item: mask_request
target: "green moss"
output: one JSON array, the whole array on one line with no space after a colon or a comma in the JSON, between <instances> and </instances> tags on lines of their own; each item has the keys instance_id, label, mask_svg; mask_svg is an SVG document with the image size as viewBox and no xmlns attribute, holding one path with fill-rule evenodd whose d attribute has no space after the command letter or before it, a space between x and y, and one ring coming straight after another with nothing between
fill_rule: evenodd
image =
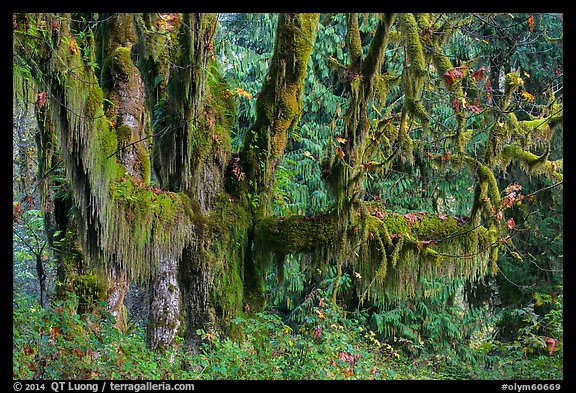
<instances>
[{"instance_id":1,"label":"green moss","mask_svg":"<svg viewBox=\"0 0 576 393\"><path fill-rule=\"evenodd\" d=\"M161 255L165 258L172 255L175 259L181 253L184 246L192 237L199 226L201 211L194 211L189 197L183 193L165 192L147 185L142 180L137 180L126 174L120 165L116 163L116 173L111 185L110 217L105 222L104 234L107 239L108 251L118 259L131 278L137 280L146 278L155 266Z\"/></svg>"},{"instance_id":2,"label":"green moss","mask_svg":"<svg viewBox=\"0 0 576 393\"><path fill-rule=\"evenodd\" d=\"M85 109L87 114L93 114L97 113L100 108L102 108L103 100L103 94L101 88L96 84L89 89L88 96L85 103Z\"/></svg>"},{"instance_id":3,"label":"green moss","mask_svg":"<svg viewBox=\"0 0 576 393\"><path fill-rule=\"evenodd\" d=\"M140 172L142 179L143 183L149 183L151 179L151 166L150 157L143 144L139 143L135 145L138 153L138 159L140 166Z\"/></svg>"},{"instance_id":4,"label":"green moss","mask_svg":"<svg viewBox=\"0 0 576 393\"><path fill-rule=\"evenodd\" d=\"M301 108L301 96L303 91L308 60L312 49L312 44L315 37L318 20L318 14L281 14L279 18L274 51L270 68L256 102L256 121L245 135L244 145L242 153L242 163L245 169L248 180L252 182L251 192L259 196L263 210L268 211L270 189L273 187L274 174L279 158L282 154L285 146L289 130L296 126L300 116Z\"/></svg>"},{"instance_id":5,"label":"green moss","mask_svg":"<svg viewBox=\"0 0 576 393\"><path fill-rule=\"evenodd\" d=\"M285 254L301 252L310 252L327 245L329 245L336 241L338 230L338 225L335 217L330 215L315 217L294 216L285 218L269 217L263 219L256 225L255 240L255 246L260 250L272 250L276 253L281 254Z\"/></svg>"},{"instance_id":6,"label":"green moss","mask_svg":"<svg viewBox=\"0 0 576 393\"><path fill-rule=\"evenodd\" d=\"M107 299L107 288L105 280L95 274L91 274L87 275L78 275L73 278L70 286L72 290L78 297L78 313L82 314L90 311L96 306L98 302L103 301Z\"/></svg>"},{"instance_id":7,"label":"green moss","mask_svg":"<svg viewBox=\"0 0 576 393\"><path fill-rule=\"evenodd\" d=\"M350 13L346 15L347 26L346 33L346 41L348 52L350 56L352 63L352 67L358 67L362 60L362 45L358 23L358 15L355 13Z\"/></svg>"},{"instance_id":8,"label":"green moss","mask_svg":"<svg viewBox=\"0 0 576 393\"><path fill-rule=\"evenodd\" d=\"M491 205L498 207L501 201L499 188L498 187L497 181L492 170L485 165L478 163L477 170L478 177L480 182L487 184L487 190Z\"/></svg>"},{"instance_id":9,"label":"green moss","mask_svg":"<svg viewBox=\"0 0 576 393\"><path fill-rule=\"evenodd\" d=\"M131 142L132 135L132 131L131 127L125 124L122 124L116 128L116 132L119 146L123 146Z\"/></svg>"},{"instance_id":10,"label":"green moss","mask_svg":"<svg viewBox=\"0 0 576 393\"><path fill-rule=\"evenodd\" d=\"M421 221L415 222L414 231L418 234L418 238L429 240L440 239L455 234L459 229L459 222L453 217L447 217L443 219L433 215L428 215Z\"/></svg>"},{"instance_id":11,"label":"green moss","mask_svg":"<svg viewBox=\"0 0 576 393\"><path fill-rule=\"evenodd\" d=\"M111 55L111 64L112 72L119 74L116 78L127 79L134 76L133 72L134 72L135 67L132 61L129 47L122 46L116 48Z\"/></svg>"},{"instance_id":12,"label":"green moss","mask_svg":"<svg viewBox=\"0 0 576 393\"><path fill-rule=\"evenodd\" d=\"M403 35L406 41L407 50L410 60L411 67L415 70L414 73L420 76L426 75L424 55L421 40L417 23L413 14L407 13L401 13L397 15L400 22Z\"/></svg>"},{"instance_id":13,"label":"green moss","mask_svg":"<svg viewBox=\"0 0 576 393\"><path fill-rule=\"evenodd\" d=\"M517 160L524 171L531 175L537 175L544 174L559 181L563 179L563 175L558 172L559 167L556 163L548 160L550 150L549 145L543 154L539 156L523 149L519 145L513 144L504 146L502 151L501 166L506 168L512 160Z\"/></svg>"},{"instance_id":14,"label":"green moss","mask_svg":"<svg viewBox=\"0 0 576 393\"><path fill-rule=\"evenodd\" d=\"M216 199L215 207L210 213L207 220L208 237L211 241L209 255L215 274L213 300L220 323L233 334L238 334L237 328L230 321L242 312L244 305L247 303L254 307L261 303L263 294L258 271L247 271L246 263L253 263L246 254L250 246L248 245L250 228L252 224L249 209L243 204L234 200L226 194L219 194Z\"/></svg>"}]
</instances>

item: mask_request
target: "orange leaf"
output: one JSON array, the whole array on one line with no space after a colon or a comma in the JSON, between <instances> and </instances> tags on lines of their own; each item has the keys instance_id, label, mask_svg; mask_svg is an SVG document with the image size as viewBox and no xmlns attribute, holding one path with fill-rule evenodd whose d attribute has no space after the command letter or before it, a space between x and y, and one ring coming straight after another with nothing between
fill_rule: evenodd
<instances>
[{"instance_id":1,"label":"orange leaf","mask_svg":"<svg viewBox=\"0 0 576 393\"><path fill-rule=\"evenodd\" d=\"M238 95L244 97L248 99L250 99L252 98L251 94L246 91L243 89L239 87L236 87L235 90Z\"/></svg>"},{"instance_id":2,"label":"orange leaf","mask_svg":"<svg viewBox=\"0 0 576 393\"><path fill-rule=\"evenodd\" d=\"M451 70L444 72L444 79L447 85L451 85L454 84L456 78L455 77L452 70Z\"/></svg>"},{"instance_id":3,"label":"orange leaf","mask_svg":"<svg viewBox=\"0 0 576 393\"><path fill-rule=\"evenodd\" d=\"M19 202L13 202L13 222L18 223L19 223L19 218L22 212L21 210L21 206Z\"/></svg>"},{"instance_id":4,"label":"orange leaf","mask_svg":"<svg viewBox=\"0 0 576 393\"><path fill-rule=\"evenodd\" d=\"M531 14L530 15L527 20L527 21L530 31L533 31L535 26L534 16L535 15Z\"/></svg>"},{"instance_id":5,"label":"orange leaf","mask_svg":"<svg viewBox=\"0 0 576 393\"><path fill-rule=\"evenodd\" d=\"M343 159L345 156L345 154L341 147L337 146L339 147L336 147L335 152L336 158L338 158Z\"/></svg>"},{"instance_id":6,"label":"orange leaf","mask_svg":"<svg viewBox=\"0 0 576 393\"><path fill-rule=\"evenodd\" d=\"M72 54L77 54L78 52L78 48L76 42L74 38L71 38L70 41L70 50Z\"/></svg>"},{"instance_id":7,"label":"orange leaf","mask_svg":"<svg viewBox=\"0 0 576 393\"><path fill-rule=\"evenodd\" d=\"M557 340L553 338L549 337L545 340L547 346L549 350L550 355L554 355L555 351L556 353Z\"/></svg>"},{"instance_id":8,"label":"orange leaf","mask_svg":"<svg viewBox=\"0 0 576 393\"><path fill-rule=\"evenodd\" d=\"M475 71L471 74L472 78L476 80L477 81L483 80L485 77L485 75L486 67L484 66L479 69Z\"/></svg>"},{"instance_id":9,"label":"orange leaf","mask_svg":"<svg viewBox=\"0 0 576 393\"><path fill-rule=\"evenodd\" d=\"M525 90L522 90L521 93L524 99L529 102L533 102L534 100L534 96L530 93Z\"/></svg>"},{"instance_id":10,"label":"orange leaf","mask_svg":"<svg viewBox=\"0 0 576 393\"><path fill-rule=\"evenodd\" d=\"M341 136L337 137L336 138L336 139L339 143L344 144L347 142L347 139Z\"/></svg>"}]
</instances>

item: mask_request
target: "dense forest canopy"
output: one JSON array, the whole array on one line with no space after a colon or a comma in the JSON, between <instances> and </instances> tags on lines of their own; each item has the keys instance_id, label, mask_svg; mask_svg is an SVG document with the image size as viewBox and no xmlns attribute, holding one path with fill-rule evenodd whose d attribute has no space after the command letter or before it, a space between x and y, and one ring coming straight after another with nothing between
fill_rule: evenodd
<instances>
[{"instance_id":1,"label":"dense forest canopy","mask_svg":"<svg viewBox=\"0 0 576 393\"><path fill-rule=\"evenodd\" d=\"M197 349L202 341L197 332L212 329L227 337L242 338L246 333L235 319L271 308L296 326L306 320L299 310L327 302L354 312L384 340L422 341L424 337L436 351L443 345L432 341L442 332L448 347L456 348L455 340L470 341L485 317L499 309L498 338L513 340L521 323L512 311L528 305L535 295L548 309L562 297L563 71L562 14L466 14L436 13L362 14L200 14L182 13L50 14L14 13L13 18L14 218L15 282L35 285L41 308L58 299L76 298L78 315L110 312L118 332L127 332L131 321L145 327L148 346L159 354L185 343ZM464 304L461 320L467 333L459 332L455 306ZM443 315L433 327L428 323L437 315ZM548 340L539 349L552 347Z\"/></svg>"}]
</instances>

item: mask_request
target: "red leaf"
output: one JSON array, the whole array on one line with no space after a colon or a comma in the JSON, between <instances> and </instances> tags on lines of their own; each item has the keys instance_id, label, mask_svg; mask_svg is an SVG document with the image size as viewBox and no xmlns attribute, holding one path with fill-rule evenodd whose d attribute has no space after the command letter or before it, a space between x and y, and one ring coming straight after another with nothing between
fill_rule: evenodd
<instances>
[{"instance_id":1,"label":"red leaf","mask_svg":"<svg viewBox=\"0 0 576 393\"><path fill-rule=\"evenodd\" d=\"M27 345L24 349L24 354L28 356L34 353L34 350L29 346L31 345Z\"/></svg>"},{"instance_id":2,"label":"red leaf","mask_svg":"<svg viewBox=\"0 0 576 393\"><path fill-rule=\"evenodd\" d=\"M418 218L418 216L416 214L412 213L408 213L403 216L408 220L408 224L410 225L414 223Z\"/></svg>"},{"instance_id":3,"label":"red leaf","mask_svg":"<svg viewBox=\"0 0 576 393\"><path fill-rule=\"evenodd\" d=\"M379 211L376 207L372 215L380 219L384 219L384 218L387 213L383 211Z\"/></svg>"},{"instance_id":4,"label":"red leaf","mask_svg":"<svg viewBox=\"0 0 576 393\"><path fill-rule=\"evenodd\" d=\"M47 101L48 96L46 92L41 92L37 94L37 99L35 105L38 109L39 109L43 108Z\"/></svg>"},{"instance_id":5,"label":"red leaf","mask_svg":"<svg viewBox=\"0 0 576 393\"><path fill-rule=\"evenodd\" d=\"M471 74L472 78L476 80L477 81L483 80L485 77L485 75L486 67L484 66L479 69L475 71Z\"/></svg>"},{"instance_id":6,"label":"red leaf","mask_svg":"<svg viewBox=\"0 0 576 393\"><path fill-rule=\"evenodd\" d=\"M322 327L319 325L317 325L313 331L313 336L316 340L317 339L321 338L322 334Z\"/></svg>"},{"instance_id":7,"label":"red leaf","mask_svg":"<svg viewBox=\"0 0 576 393\"><path fill-rule=\"evenodd\" d=\"M556 353L557 340L553 338L549 337L545 341L549 351L550 355L554 355L555 351Z\"/></svg>"},{"instance_id":8,"label":"red leaf","mask_svg":"<svg viewBox=\"0 0 576 393\"><path fill-rule=\"evenodd\" d=\"M457 97L454 97L451 101L451 105L454 111L458 113L460 112L460 103Z\"/></svg>"},{"instance_id":9,"label":"red leaf","mask_svg":"<svg viewBox=\"0 0 576 393\"><path fill-rule=\"evenodd\" d=\"M512 230L516 225L514 220L515 219L511 217L510 220L509 218L505 224L505 228L509 230Z\"/></svg>"},{"instance_id":10,"label":"red leaf","mask_svg":"<svg viewBox=\"0 0 576 393\"><path fill-rule=\"evenodd\" d=\"M32 207L36 205L35 204L33 197L29 195L27 195L21 200L21 204L27 203L28 207Z\"/></svg>"}]
</instances>

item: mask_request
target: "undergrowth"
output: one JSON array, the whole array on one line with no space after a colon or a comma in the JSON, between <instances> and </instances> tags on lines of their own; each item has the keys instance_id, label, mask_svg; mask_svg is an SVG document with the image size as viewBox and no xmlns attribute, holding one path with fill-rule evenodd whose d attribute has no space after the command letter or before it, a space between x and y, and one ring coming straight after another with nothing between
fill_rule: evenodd
<instances>
[{"instance_id":1,"label":"undergrowth","mask_svg":"<svg viewBox=\"0 0 576 393\"><path fill-rule=\"evenodd\" d=\"M378 339L375 332L367 328L318 291L298 326L288 326L274 310L242 316L233 321L245 334L240 341L221 336L215 329L200 330L196 332L201 338L200 348L194 351L180 338L178 347L160 355L147 348L144 329L134 328L126 333L121 333L113 326L114 318L105 312L80 315L76 313L77 301L73 295L66 301L56 301L45 309L40 308L33 297L15 293L13 303L13 379L185 379L228 380L232 379L255 380L330 380L357 379L399 380L426 379L562 379L562 350L560 346L553 353L530 343L530 339L537 341L536 329L547 319L554 318L554 309L543 319L527 325L518 342L507 345L493 341L476 349L479 359L474 364L463 362L456 366L440 353L411 354Z\"/></svg>"}]
</instances>

